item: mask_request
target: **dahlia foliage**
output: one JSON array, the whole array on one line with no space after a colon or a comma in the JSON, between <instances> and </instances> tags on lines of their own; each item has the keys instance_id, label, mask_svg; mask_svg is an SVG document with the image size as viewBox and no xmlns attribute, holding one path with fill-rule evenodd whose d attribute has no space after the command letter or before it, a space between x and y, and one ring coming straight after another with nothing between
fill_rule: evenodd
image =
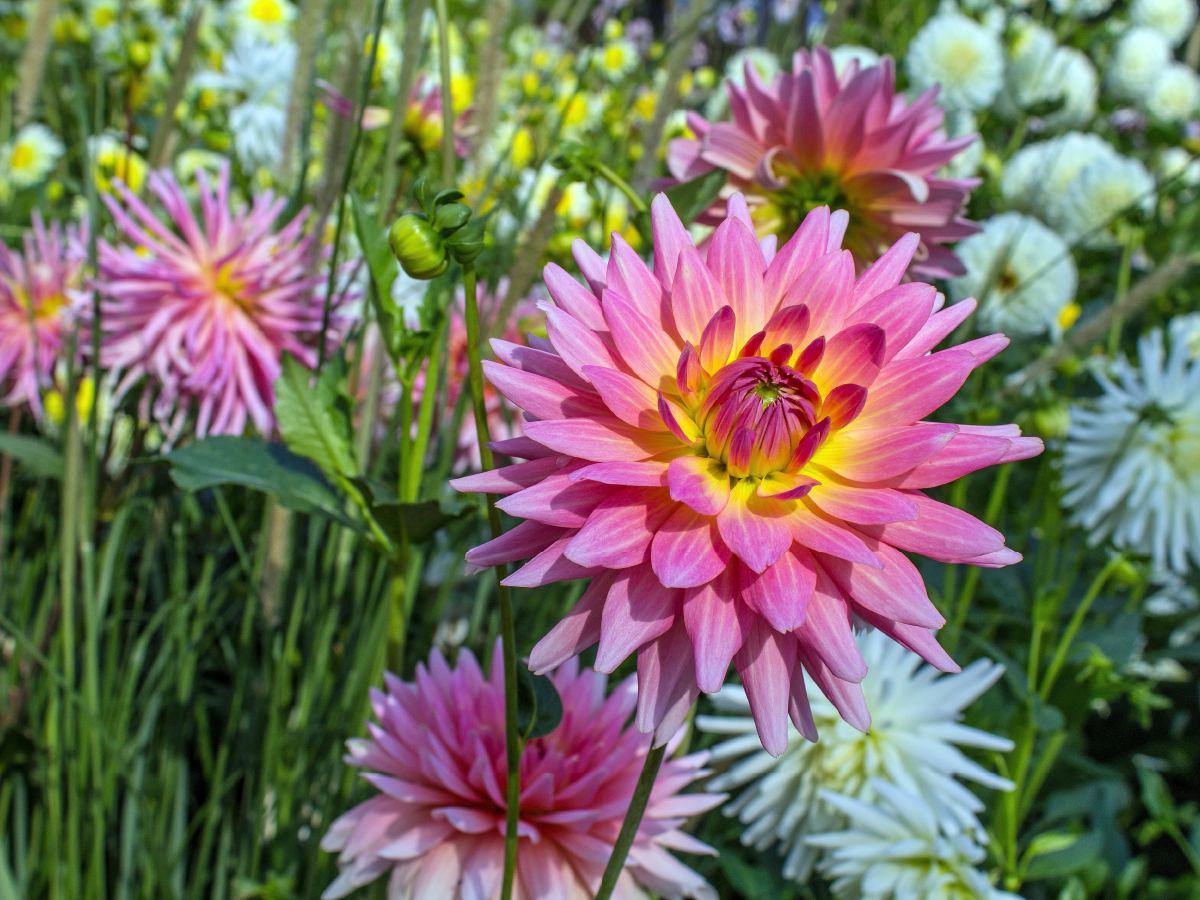
<instances>
[{"instance_id":1,"label":"dahlia foliage","mask_svg":"<svg viewBox=\"0 0 1200 900\"><path fill-rule=\"evenodd\" d=\"M166 171L153 173L147 183L169 217L166 224L126 186L116 183L123 204L106 195L104 199L128 243L115 246L101 241L98 284L106 296L102 306L102 365L121 374L119 394L148 377L145 400L153 417L171 438L180 431L195 406L197 438L212 434L242 434L248 419L263 436L274 431L274 383L281 371L281 355L287 351L309 366L315 363L322 317L321 291L326 279L312 267L313 237L303 235L305 211L277 231L272 230L287 201L268 192L255 196L252 207L233 210L229 195L229 166L225 164L213 190L201 169L196 174L201 216L197 219L180 184Z\"/></svg>"},{"instance_id":2,"label":"dahlia foliage","mask_svg":"<svg viewBox=\"0 0 1200 900\"><path fill-rule=\"evenodd\" d=\"M415 684L386 675L387 693L372 690L372 705L379 724L368 725L371 738L350 740L347 763L371 772L364 777L382 792L337 819L321 843L324 850L340 852L341 873L321 897L334 900L391 870L388 896L428 900L491 900L500 896L506 821L506 772L503 672L498 644L487 679L469 650L461 651L453 671L438 651L431 653L428 668L418 664ZM635 702L634 678L625 680L605 698L606 677L568 662L550 676L563 701L563 720L552 733L526 742L520 761L520 816L515 897L589 900L596 892L651 742L626 725ZM646 889L664 898L718 899L705 880L667 852L713 853L709 847L679 829L686 819L715 807L723 796L678 793L703 774L707 753L696 753L666 762L657 779L615 895L630 900L647 900Z\"/></svg>"},{"instance_id":3,"label":"dahlia foliage","mask_svg":"<svg viewBox=\"0 0 1200 900\"><path fill-rule=\"evenodd\" d=\"M86 235L70 224L64 230L56 221L46 228L40 215L34 210L31 230L24 235L24 253L13 251L0 240L0 389L3 393L3 404L12 407L26 402L39 420L43 414L41 391L50 384L56 364L61 360L79 307L86 299L83 287L86 258Z\"/></svg>"},{"instance_id":4,"label":"dahlia foliage","mask_svg":"<svg viewBox=\"0 0 1200 900\"><path fill-rule=\"evenodd\" d=\"M545 304L549 342L543 350L492 342L499 361L484 366L500 393L531 416L522 439L497 444L497 450L529 461L456 481L458 489L506 494L499 507L528 521L468 554L470 562L486 566L534 557L506 581L524 587L591 575L591 585L571 612L532 651L531 668L546 672L599 640L596 669L611 673L631 652L638 651L638 727L663 743L673 735L700 691L719 691L731 661L737 665L763 745L774 756L788 748L788 715L806 738L817 739L805 687L805 671L849 723L865 731L871 719L859 684L867 671L851 630L855 614L945 672L958 669L928 631L944 624L905 550L943 561L996 567L1020 560L997 530L921 492L984 466L1036 455L1043 445L1014 426L962 426L923 421L958 390L972 370L1002 350L1008 339L996 334L929 354L976 306L969 300L940 311L940 296L929 284L899 284L919 243L907 234L856 280L854 256L840 247L846 215L815 208L778 255L756 243L746 202L735 194L703 257L664 195L653 201L654 274L617 234L607 266L581 242L574 250L591 292L554 265L547 266L545 280L556 305Z\"/></svg>"},{"instance_id":5,"label":"dahlia foliage","mask_svg":"<svg viewBox=\"0 0 1200 900\"><path fill-rule=\"evenodd\" d=\"M694 112L688 112L688 125L696 138L677 138L669 144L667 162L673 177L685 181L717 168L728 170L730 188L744 193L756 233L789 239L812 209L827 204L850 214L845 243L862 271L909 231L920 235L911 266L913 277L957 277L966 273L961 261L942 245L975 233L979 228L965 218L962 208L979 179L942 179L934 173L978 138L973 133L949 140L941 127L944 113L935 103L939 88L931 87L910 104L895 92L895 66L890 57L863 69L852 59L839 79L829 50L819 46L811 52L796 51L791 72L779 72L768 86L752 63L745 63L745 87L725 82L734 121L710 123ZM717 203L697 221L717 225L725 211Z\"/></svg>"}]
</instances>

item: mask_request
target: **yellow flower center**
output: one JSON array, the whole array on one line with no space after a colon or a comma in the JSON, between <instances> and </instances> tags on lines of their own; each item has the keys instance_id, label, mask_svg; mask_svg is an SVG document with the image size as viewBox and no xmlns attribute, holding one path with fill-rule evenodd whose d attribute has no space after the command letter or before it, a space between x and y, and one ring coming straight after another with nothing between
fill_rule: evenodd
<instances>
[{"instance_id":1,"label":"yellow flower center","mask_svg":"<svg viewBox=\"0 0 1200 900\"><path fill-rule=\"evenodd\" d=\"M13 169L23 169L32 165L35 159L35 154L33 149L27 144L22 143L17 145L14 149L11 157L10 164Z\"/></svg>"},{"instance_id":2,"label":"yellow flower center","mask_svg":"<svg viewBox=\"0 0 1200 900\"><path fill-rule=\"evenodd\" d=\"M621 47L613 45L606 48L603 59L605 67L611 70L619 70L623 65L625 56Z\"/></svg>"},{"instance_id":3,"label":"yellow flower center","mask_svg":"<svg viewBox=\"0 0 1200 900\"><path fill-rule=\"evenodd\" d=\"M979 66L979 53L977 48L973 43L965 41L947 44L943 49L941 62L943 69L950 78L960 81L964 80L972 75Z\"/></svg>"},{"instance_id":4,"label":"yellow flower center","mask_svg":"<svg viewBox=\"0 0 1200 900\"><path fill-rule=\"evenodd\" d=\"M274 23L280 21L283 17L283 11L280 3L276 0L254 0L249 11L251 17L259 21L269 23Z\"/></svg>"}]
</instances>

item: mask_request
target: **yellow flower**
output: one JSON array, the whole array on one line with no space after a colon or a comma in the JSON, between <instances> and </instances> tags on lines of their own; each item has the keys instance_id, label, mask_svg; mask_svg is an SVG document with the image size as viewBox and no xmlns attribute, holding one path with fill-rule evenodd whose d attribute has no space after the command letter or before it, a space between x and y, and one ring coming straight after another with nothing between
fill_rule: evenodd
<instances>
[{"instance_id":1,"label":"yellow flower","mask_svg":"<svg viewBox=\"0 0 1200 900\"><path fill-rule=\"evenodd\" d=\"M1063 308L1057 317L1059 326L1065 331L1070 328L1077 320L1081 313L1081 305L1075 302L1072 302Z\"/></svg>"},{"instance_id":2,"label":"yellow flower","mask_svg":"<svg viewBox=\"0 0 1200 900\"><path fill-rule=\"evenodd\" d=\"M604 24L603 29L603 35L605 39L611 41L616 39L622 37L624 32L622 23L618 20L609 18Z\"/></svg>"},{"instance_id":3,"label":"yellow flower","mask_svg":"<svg viewBox=\"0 0 1200 900\"><path fill-rule=\"evenodd\" d=\"M522 77L521 84L522 90L525 96L531 98L537 94L539 87L539 80L536 74L532 72L528 72Z\"/></svg>"},{"instance_id":4,"label":"yellow flower","mask_svg":"<svg viewBox=\"0 0 1200 900\"><path fill-rule=\"evenodd\" d=\"M451 89L452 107L455 113L461 113L470 106L473 99L473 79L465 73L451 75L450 85Z\"/></svg>"},{"instance_id":5,"label":"yellow flower","mask_svg":"<svg viewBox=\"0 0 1200 900\"><path fill-rule=\"evenodd\" d=\"M284 17L284 12L280 0L253 0L248 9L248 13L251 18L263 23L272 24L281 21Z\"/></svg>"},{"instance_id":6,"label":"yellow flower","mask_svg":"<svg viewBox=\"0 0 1200 900\"><path fill-rule=\"evenodd\" d=\"M511 150L511 160L515 168L522 169L528 165L534 156L535 148L532 135L527 128L522 127L515 133Z\"/></svg>"},{"instance_id":7,"label":"yellow flower","mask_svg":"<svg viewBox=\"0 0 1200 900\"><path fill-rule=\"evenodd\" d=\"M32 123L21 127L11 145L6 148L8 176L15 188L25 188L41 183L54 167L64 150L63 144L46 126L39 123Z\"/></svg>"},{"instance_id":8,"label":"yellow flower","mask_svg":"<svg viewBox=\"0 0 1200 900\"><path fill-rule=\"evenodd\" d=\"M137 152L128 148L112 134L101 134L90 139L93 162L93 176L98 189L103 192L113 192L112 179L120 179L135 193L140 191L148 173L148 164Z\"/></svg>"},{"instance_id":9,"label":"yellow flower","mask_svg":"<svg viewBox=\"0 0 1200 900\"><path fill-rule=\"evenodd\" d=\"M710 90L715 86L717 77L716 72L712 67L704 66L696 70L695 74L696 82L702 90Z\"/></svg>"},{"instance_id":10,"label":"yellow flower","mask_svg":"<svg viewBox=\"0 0 1200 900\"><path fill-rule=\"evenodd\" d=\"M657 103L657 96L655 92L651 91L643 91L636 100L633 106L633 110L635 114L648 121L652 119Z\"/></svg>"}]
</instances>

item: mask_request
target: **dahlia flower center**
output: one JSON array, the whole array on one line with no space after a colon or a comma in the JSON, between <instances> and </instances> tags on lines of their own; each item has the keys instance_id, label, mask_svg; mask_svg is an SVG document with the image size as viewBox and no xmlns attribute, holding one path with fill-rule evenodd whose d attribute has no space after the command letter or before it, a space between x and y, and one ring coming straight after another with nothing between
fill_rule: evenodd
<instances>
[{"instance_id":1,"label":"dahlia flower center","mask_svg":"<svg viewBox=\"0 0 1200 900\"><path fill-rule=\"evenodd\" d=\"M21 169L30 166L34 161L34 151L28 144L19 144L13 151L10 163L13 169Z\"/></svg>"},{"instance_id":2,"label":"dahlia flower center","mask_svg":"<svg viewBox=\"0 0 1200 900\"><path fill-rule=\"evenodd\" d=\"M214 279L214 287L215 291L225 297L231 302L245 309L250 305L250 301L243 295L245 286L242 281L235 277L233 270L233 262L227 263L218 270Z\"/></svg>"},{"instance_id":3,"label":"dahlia flower center","mask_svg":"<svg viewBox=\"0 0 1200 900\"><path fill-rule=\"evenodd\" d=\"M718 371L697 413L697 423L702 431L707 455L724 463L733 477L763 477L789 466L803 437L813 425L820 396L815 385L789 365L758 357L737 359Z\"/></svg>"},{"instance_id":4,"label":"dahlia flower center","mask_svg":"<svg viewBox=\"0 0 1200 900\"><path fill-rule=\"evenodd\" d=\"M833 209L851 210L852 205L843 188L841 178L835 173L826 169L818 172L806 172L789 163L779 162L774 166L774 175L787 181L781 189L767 193L770 202L760 209L757 224L760 233L777 233L781 245L793 235L810 212L818 207L827 206ZM762 226L769 226L769 232L764 232Z\"/></svg>"}]
</instances>

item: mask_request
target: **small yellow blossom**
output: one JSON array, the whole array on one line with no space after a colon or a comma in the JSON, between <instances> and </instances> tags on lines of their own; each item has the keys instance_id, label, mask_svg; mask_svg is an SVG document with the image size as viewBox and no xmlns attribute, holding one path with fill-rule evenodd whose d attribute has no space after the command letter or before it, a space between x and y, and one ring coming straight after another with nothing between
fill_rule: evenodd
<instances>
[{"instance_id":1,"label":"small yellow blossom","mask_svg":"<svg viewBox=\"0 0 1200 900\"><path fill-rule=\"evenodd\" d=\"M1057 320L1059 325L1064 331L1070 328L1077 320L1081 313L1081 306L1076 302L1072 302L1063 308L1058 315Z\"/></svg>"}]
</instances>

